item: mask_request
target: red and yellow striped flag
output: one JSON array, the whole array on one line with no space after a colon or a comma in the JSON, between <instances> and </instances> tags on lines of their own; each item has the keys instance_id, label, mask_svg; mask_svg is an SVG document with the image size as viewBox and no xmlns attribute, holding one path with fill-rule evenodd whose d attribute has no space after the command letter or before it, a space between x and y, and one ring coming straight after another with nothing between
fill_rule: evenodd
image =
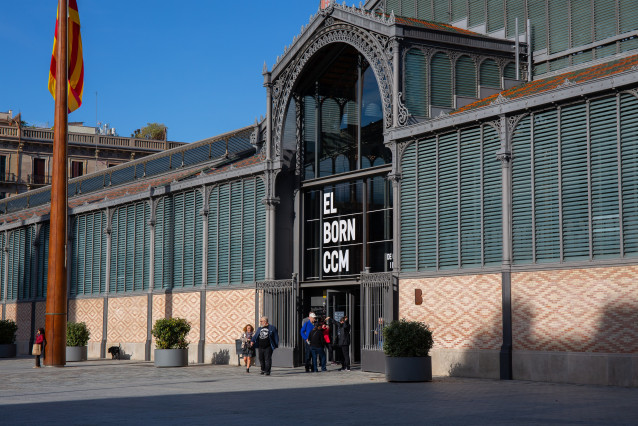
<instances>
[{"instance_id":1,"label":"red and yellow striped flag","mask_svg":"<svg viewBox=\"0 0 638 426\"><path fill-rule=\"evenodd\" d=\"M69 13L68 22L68 44L69 48L68 61L68 111L69 113L79 108L82 102L83 88L84 68L82 50L82 44L80 32L80 22L77 4L77 0L69 0L68 9ZM58 33L58 21L56 18L55 35L49 77L48 87L55 100L56 74L56 60Z\"/></svg>"}]
</instances>

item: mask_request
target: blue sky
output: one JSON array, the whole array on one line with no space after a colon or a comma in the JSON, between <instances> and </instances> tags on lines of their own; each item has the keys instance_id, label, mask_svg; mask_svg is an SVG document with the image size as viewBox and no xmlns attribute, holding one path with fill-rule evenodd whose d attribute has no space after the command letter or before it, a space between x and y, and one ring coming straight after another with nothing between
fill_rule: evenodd
<instances>
[{"instance_id":1,"label":"blue sky","mask_svg":"<svg viewBox=\"0 0 638 426\"><path fill-rule=\"evenodd\" d=\"M96 90L97 94L97 120L109 123L122 136L128 136L149 121L167 124L169 140L192 142L251 124L266 111L266 97L262 74L264 60L270 69L277 57L317 10L320 0L255 1L185 0L181 1L153 0L78 0L85 65L85 86L82 106L69 115L69 121L81 121L92 126L96 123ZM54 101L47 88L48 74L52 50L57 0L3 1L0 16L0 45L3 46L0 65L0 111L21 112L24 120L35 125L53 125Z\"/></svg>"}]
</instances>

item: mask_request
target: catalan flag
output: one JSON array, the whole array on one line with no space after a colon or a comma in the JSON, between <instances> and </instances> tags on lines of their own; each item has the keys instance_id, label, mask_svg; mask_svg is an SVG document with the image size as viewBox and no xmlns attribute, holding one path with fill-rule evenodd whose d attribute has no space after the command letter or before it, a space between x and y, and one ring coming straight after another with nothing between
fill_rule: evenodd
<instances>
[{"instance_id":1,"label":"catalan flag","mask_svg":"<svg viewBox=\"0 0 638 426\"><path fill-rule=\"evenodd\" d=\"M79 108L82 102L84 70L82 48L82 44L80 32L80 22L77 4L77 0L68 0L68 9L69 13L68 22L68 98L68 111L69 113ZM49 77L48 87L55 100L56 74L56 48L58 37L58 21L56 18L55 35Z\"/></svg>"}]
</instances>

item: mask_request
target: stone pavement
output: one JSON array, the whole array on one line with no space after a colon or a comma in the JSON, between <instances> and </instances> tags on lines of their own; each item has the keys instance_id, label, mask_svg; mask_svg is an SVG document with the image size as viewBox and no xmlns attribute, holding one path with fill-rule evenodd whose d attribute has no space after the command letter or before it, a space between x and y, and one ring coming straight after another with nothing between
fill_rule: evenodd
<instances>
[{"instance_id":1,"label":"stone pavement","mask_svg":"<svg viewBox=\"0 0 638 426\"><path fill-rule=\"evenodd\" d=\"M40 424L91 425L97 424L120 425L128 424L183 425L217 424L221 425L282 424L324 425L421 424L445 425L546 424L638 425L638 389L515 381L437 377L430 383L386 383L383 374L361 372L356 369L351 372L338 372L335 367L324 373L305 373L303 369L274 368L271 376L261 376L257 367L247 374L244 368L233 366L193 365L186 368L158 369L150 362L98 360L69 364L64 368L33 369L33 358L0 359L0 425Z\"/></svg>"}]
</instances>

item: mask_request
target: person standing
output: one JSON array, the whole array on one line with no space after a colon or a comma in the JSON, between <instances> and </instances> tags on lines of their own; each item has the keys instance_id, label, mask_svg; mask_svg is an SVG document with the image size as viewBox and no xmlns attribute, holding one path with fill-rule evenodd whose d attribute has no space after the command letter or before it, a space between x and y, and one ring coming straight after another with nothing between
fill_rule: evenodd
<instances>
[{"instance_id":1,"label":"person standing","mask_svg":"<svg viewBox=\"0 0 638 426\"><path fill-rule=\"evenodd\" d=\"M309 343L309 337L310 333L314 327L316 319L316 314L311 311L306 319L304 319L300 333L304 343L304 351L305 371L310 373L311 369L311 349Z\"/></svg>"},{"instance_id":2,"label":"person standing","mask_svg":"<svg viewBox=\"0 0 638 426\"><path fill-rule=\"evenodd\" d=\"M338 371L351 371L350 366L350 356L349 352L350 338L350 325L347 316L343 316L338 323L332 319L328 318L333 325L337 328L337 335L336 339L335 344L341 350L342 356L342 367Z\"/></svg>"},{"instance_id":3,"label":"person standing","mask_svg":"<svg viewBox=\"0 0 638 426\"><path fill-rule=\"evenodd\" d=\"M252 338L251 342L253 347L257 347L259 350L259 358L262 375L270 375L271 371L273 351L278 347L279 339L277 329L268 323L268 317L262 316L260 319L260 326Z\"/></svg>"},{"instance_id":4,"label":"person standing","mask_svg":"<svg viewBox=\"0 0 638 426\"><path fill-rule=\"evenodd\" d=\"M323 328L321 324L312 329L309 334L308 342L312 353L312 368L313 372L319 372L318 368L317 357L321 358L320 359L321 365L321 372L326 371L326 356L324 348L326 343L325 341Z\"/></svg>"},{"instance_id":5,"label":"person standing","mask_svg":"<svg viewBox=\"0 0 638 426\"><path fill-rule=\"evenodd\" d=\"M43 328L38 328L35 339L35 344L39 346L39 351L40 353L35 354L35 364L34 368L41 368L40 360L40 356L44 357L44 353L45 353L44 349L45 343L45 333Z\"/></svg>"},{"instance_id":6,"label":"person standing","mask_svg":"<svg viewBox=\"0 0 638 426\"><path fill-rule=\"evenodd\" d=\"M246 367L246 372L249 373L249 369L252 363L255 356L255 347L251 344L254 333L254 329L251 324L247 324L243 329L243 332L241 336L242 346L242 351Z\"/></svg>"}]
</instances>

